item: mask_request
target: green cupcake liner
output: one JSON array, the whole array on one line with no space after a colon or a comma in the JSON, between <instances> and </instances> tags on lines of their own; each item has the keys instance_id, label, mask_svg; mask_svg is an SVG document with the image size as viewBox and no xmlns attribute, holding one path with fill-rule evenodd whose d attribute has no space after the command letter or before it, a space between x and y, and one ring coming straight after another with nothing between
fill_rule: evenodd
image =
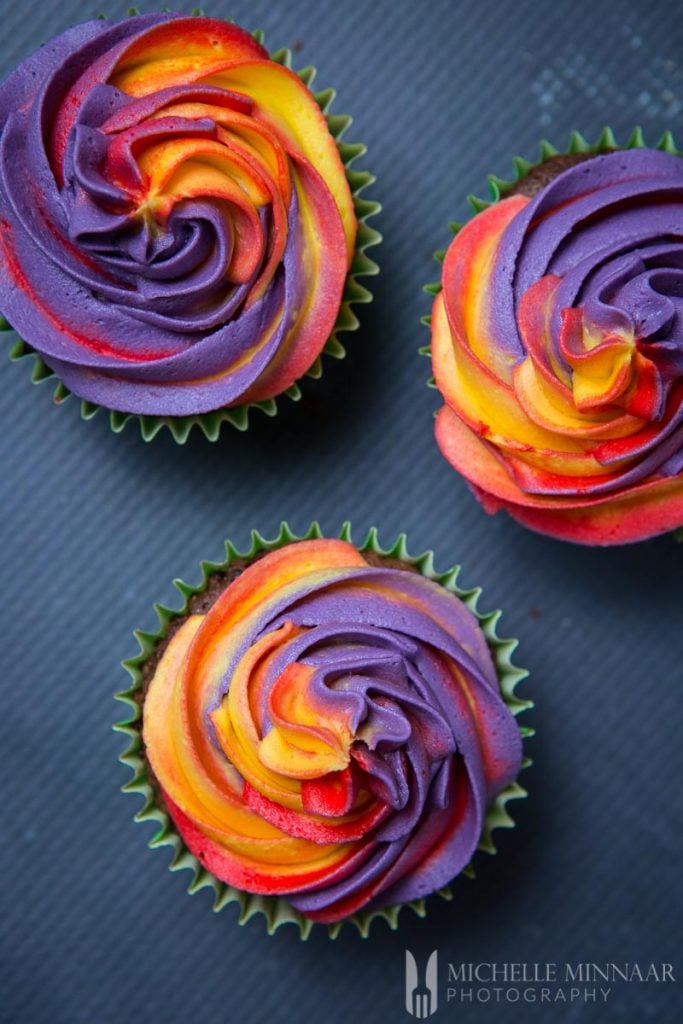
<instances>
[{"instance_id":1,"label":"green cupcake liner","mask_svg":"<svg viewBox=\"0 0 683 1024\"><path fill-rule=\"evenodd\" d=\"M492 174L487 177L490 199L469 195L468 200L474 216L505 197L514 189L533 171L554 157L593 155L621 149L648 148L641 127L636 127L623 145L619 144L613 131L609 126L604 126L595 142L591 143L578 131L571 131L567 146L563 149L558 149L546 139L539 143L539 155L537 160L530 161L520 156L513 157L514 176L510 179L504 179ZM677 155L683 155L682 151L677 147L672 132L666 131L653 148ZM425 285L423 290L433 297L441 292L441 280ZM453 221L448 225L455 236L466 223ZM420 354L431 358L431 344L418 349ZM440 265L443 261L447 250L437 250L434 255ZM421 323L429 327L431 323L431 314L421 318ZM429 387L437 388L432 375L427 382Z\"/></svg>"},{"instance_id":2,"label":"green cupcake liner","mask_svg":"<svg viewBox=\"0 0 683 1024\"><path fill-rule=\"evenodd\" d=\"M377 179L369 172L356 170L351 165L368 150L364 144L341 141L353 121L349 115L331 113L330 109L336 94L333 88L313 92L311 88L317 70L311 65L298 70L292 68L292 52L285 47L269 54L272 60L292 70L311 91L326 120L344 165L359 225L354 256L346 281L339 313L332 332L321 353L301 378L321 378L323 370L323 356L342 360L347 353L339 334L355 331L360 325L353 307L371 302L373 294L357 279L377 275L380 267L367 255L367 250L383 241L381 234L368 224L368 220L381 211L381 203L363 198L361 193ZM298 381L272 399L218 409L207 413L179 417L142 415L111 410L86 400L80 400L81 419L90 420L102 409L109 413L110 426L114 433L120 433L129 421L137 421L143 440L150 441L164 428L168 429L177 443L183 444L195 426L212 442L219 438L222 425L226 423L240 431L248 430L251 410L259 410L270 418L278 413L278 399L283 395L296 402L303 395ZM32 362L31 381L36 384L49 380L57 381L52 398L56 404L61 404L72 394L31 346L16 334L7 320L0 315L0 331L12 331L16 339L10 348L9 357L12 361L28 359ZM260 44L264 43L264 33L258 29L251 33ZM199 16L205 12L196 7L191 13ZM136 7L128 10L130 16L140 13Z\"/></svg>"},{"instance_id":3,"label":"green cupcake liner","mask_svg":"<svg viewBox=\"0 0 683 1024\"><path fill-rule=\"evenodd\" d=\"M189 870L192 876L187 891L193 893L205 888L213 890L213 911L219 911L231 904L238 904L240 925L260 914L264 917L268 934L273 934L281 925L291 924L298 928L302 940L309 936L314 923L290 905L285 898L248 894L221 881L203 867L187 848L166 811L157 801L155 790L151 784L143 752L141 704L136 698L143 686L142 666L167 634L171 621L187 614L192 597L205 591L211 575L224 572L238 560L249 560L290 543L325 536L315 521L302 536L297 536L284 521L276 537L270 540L252 530L250 547L241 553L228 540L225 545L226 555L224 562L201 561L201 581L195 586L176 579L174 583L182 598L182 605L175 610L159 604L154 606L160 624L155 633L134 631L140 649L136 655L122 663L132 680L131 687L115 695L126 707L128 715L113 728L128 738L128 746L119 759L134 775L121 791L142 796L144 804L135 816L136 822L155 822L159 827L147 845L151 848L170 846L173 852L169 870ZM433 553L429 550L417 556L409 554L405 535L401 534L387 549L381 546L376 528L371 528L358 550L400 560L458 596L477 617L492 653L505 703L515 717L533 706L533 701L519 698L515 692L517 686L529 673L511 660L519 641L500 637L497 632L501 611L481 612L478 607L481 588L462 589L458 585L459 565L441 573L434 568ZM392 931L397 929L400 911L407 906L422 918L426 913L428 901L424 898L374 911L362 911L332 925L317 925L326 928L330 937L335 938L346 924L355 927L362 937L367 937L373 921L384 920ZM507 807L509 801L526 797L528 792L514 781L500 792L487 810L477 850L495 855L494 829L515 826ZM352 543L351 524L346 521L337 536ZM431 895L451 900L454 895L450 885ZM524 740L534 734L531 727L518 726ZM473 879L475 873L471 864L462 873ZM522 763L522 770L532 763L526 756Z\"/></svg>"}]
</instances>

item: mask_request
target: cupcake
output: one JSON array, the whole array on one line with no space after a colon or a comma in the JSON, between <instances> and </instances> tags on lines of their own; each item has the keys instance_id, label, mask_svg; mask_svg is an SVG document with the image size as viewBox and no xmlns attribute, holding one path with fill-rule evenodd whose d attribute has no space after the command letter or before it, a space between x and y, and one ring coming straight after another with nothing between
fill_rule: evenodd
<instances>
[{"instance_id":1,"label":"cupcake","mask_svg":"<svg viewBox=\"0 0 683 1024\"><path fill-rule=\"evenodd\" d=\"M316 524L300 539L283 524L276 540L266 541L254 533L252 549L241 556L229 543L224 564L204 564L199 587L176 583L185 601L178 612L159 607L160 628L156 634L138 634L140 655L126 663L134 685L120 696L134 713L118 729L131 738L123 760L135 773L126 790L144 794L147 803L137 818L161 823L150 845L172 844L176 853L172 867L189 867L194 874L190 889L213 887L216 908L238 901L242 920L262 911L271 931L284 922L296 923L305 937L315 921L327 925L333 935L349 920L365 935L374 917L384 917L395 928L400 907L407 904L424 914L424 897L436 891L449 898L448 882L468 867L477 847L495 852L490 831L497 825L511 825L505 802L525 794L515 780L522 765L522 735L514 716L530 704L515 697L514 686L526 674L511 664L515 642L496 637L498 612L482 615L476 609L477 592L456 587L457 570L436 574L430 553L412 559L402 536L389 551L381 550L374 530L359 549L351 543L348 524L337 539L323 538Z\"/></svg>"},{"instance_id":2,"label":"cupcake","mask_svg":"<svg viewBox=\"0 0 683 1024\"><path fill-rule=\"evenodd\" d=\"M72 27L25 60L0 87L0 312L20 337L12 353L37 355L35 378L57 375L56 401L71 392L81 398L85 417L102 407L110 410L112 427L119 431L131 415L138 417L146 439L166 425L181 442L195 423L215 439L224 420L245 429L252 405L273 415L278 395L299 396L299 378L320 375L321 354L344 356L336 333L358 326L350 304L371 299L355 276L377 272L364 250L380 238L364 221L379 208L358 196L372 176L349 168L365 147L339 141L351 118L324 114L335 93L309 91L314 69L292 72L288 50L269 56L259 38L224 20L155 12L118 21L96 20Z\"/></svg>"},{"instance_id":3,"label":"cupcake","mask_svg":"<svg viewBox=\"0 0 683 1024\"><path fill-rule=\"evenodd\" d=\"M515 182L491 179L492 202L474 201L475 216L456 232L446 252L431 318L431 352L435 383L445 401L436 418L436 440L445 458L462 474L488 513L503 509L525 526L556 538L591 545L627 544L683 526L683 162L668 133L655 149L646 147L638 130L621 149L608 129L592 147L576 133L566 154L543 143L537 165L517 160Z\"/></svg>"}]
</instances>

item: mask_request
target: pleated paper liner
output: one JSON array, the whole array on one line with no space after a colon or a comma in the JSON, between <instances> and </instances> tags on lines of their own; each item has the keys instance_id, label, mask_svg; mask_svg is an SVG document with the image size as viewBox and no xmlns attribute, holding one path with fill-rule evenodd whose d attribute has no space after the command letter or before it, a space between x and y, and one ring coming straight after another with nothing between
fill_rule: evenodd
<instances>
[{"instance_id":1,"label":"pleated paper liner","mask_svg":"<svg viewBox=\"0 0 683 1024\"><path fill-rule=\"evenodd\" d=\"M364 198L361 193L376 180L370 172L353 169L353 163L367 152L365 144L342 141L352 121L351 116L329 112L335 96L334 88L313 92L314 98L324 115L344 165L347 180L351 189L358 225L355 253L346 281L340 310L333 330L320 355L304 374L305 378L320 378L323 372L324 356L342 360L347 353L339 335L356 330L360 324L353 307L372 301L372 294L358 279L378 274L379 266L367 255L367 250L381 241L381 234L368 224L369 219L381 211L381 204ZM258 410L272 418L278 411L278 400L284 396L298 402L302 394L300 384L296 382L279 395L267 400L221 408L207 413L178 417L135 414L108 409L111 429L119 434L130 421L137 421L143 440L150 441L164 428L168 429L177 443L184 444L193 428L197 428L211 441L217 440L224 422L240 431L248 430L251 411ZM54 386L53 400L60 405L72 394L33 348L13 331L7 320L0 316L0 330L15 334L8 356L14 361L26 359L32 363L31 380L35 384L50 380ZM85 400L79 400L82 420L90 420L104 407ZM288 68L292 68L292 55L290 49L282 48L270 54L272 60ZM294 71L309 89L316 75L316 68L309 66ZM264 33L258 30L251 33L260 44L264 42ZM197 7L192 13L199 16L205 12ZM140 12L132 7L128 13L132 16Z\"/></svg>"},{"instance_id":2,"label":"pleated paper liner","mask_svg":"<svg viewBox=\"0 0 683 1024\"><path fill-rule=\"evenodd\" d=\"M212 890L214 912L237 903L240 925L262 914L269 935L284 924L294 924L303 940L311 933L313 922L291 906L286 898L248 894L221 881L203 867L188 850L164 807L157 786L152 784L142 742L143 665L167 635L172 622L187 615L193 598L205 591L213 574L228 573L237 566L238 571L260 555L294 542L324 536L316 521L299 537L283 522L275 539L268 540L253 530L251 546L241 553L228 540L225 560L219 563L201 562L201 581L196 585L174 580L182 599L180 607L173 609L160 605L154 606L160 624L154 633L135 631L139 652L122 664L133 680L130 687L116 696L126 705L127 716L113 728L127 737L129 744L119 760L132 771L132 777L122 790L142 797L143 805L134 818L140 822L152 822L158 827L148 844L151 848L171 847L170 871L187 870L192 873L187 892L193 893L205 888ZM515 693L516 685L529 674L512 662L518 640L499 637L497 631L501 611L481 612L478 607L480 588L462 589L458 585L459 566L440 573L435 569L431 550L416 556L409 554L405 535L401 534L387 549L380 545L377 530L373 527L357 550L370 552L382 559L393 559L417 570L458 596L477 617L492 653L505 703L515 717L533 706L532 701L519 698ZM373 922L383 920L392 929L397 929L402 907L408 907L421 917L425 916L429 902L437 896L448 901L453 898L452 888L446 886L431 897L372 911L362 911L334 924L316 926L326 928L330 937L335 938L346 924L354 928L366 938ZM518 782L513 782L498 795L487 810L478 850L495 854L494 829L514 827L508 808L509 802L528 795ZM345 523L337 536L352 543L350 523ZM530 728L519 726L523 739L534 734ZM474 878L474 871L470 864L463 873ZM525 757L522 767L527 767L531 761Z\"/></svg>"}]
</instances>

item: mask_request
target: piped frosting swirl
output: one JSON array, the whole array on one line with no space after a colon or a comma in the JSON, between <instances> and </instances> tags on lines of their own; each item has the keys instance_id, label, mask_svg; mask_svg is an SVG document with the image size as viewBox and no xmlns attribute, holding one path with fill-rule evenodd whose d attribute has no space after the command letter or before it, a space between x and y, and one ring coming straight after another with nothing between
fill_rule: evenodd
<instances>
[{"instance_id":1,"label":"piped frosting swirl","mask_svg":"<svg viewBox=\"0 0 683 1024\"><path fill-rule=\"evenodd\" d=\"M437 417L436 437L444 456L464 475L489 512L503 507L520 522L556 537L591 544L625 543L683 525L683 159L667 152L635 148L591 157L560 173L532 198L519 194L502 199L476 215L454 238L444 258L441 293L435 299L432 321L432 352L435 380L446 402Z\"/></svg>"},{"instance_id":2,"label":"piped frosting swirl","mask_svg":"<svg viewBox=\"0 0 683 1024\"><path fill-rule=\"evenodd\" d=\"M0 311L66 385L80 397L112 409L140 414L182 416L270 398L285 390L312 366L333 331L354 249L357 225L352 198L339 152L312 94L293 72L275 62L252 36L232 24L208 18L150 13L115 23L98 20L81 24L52 40L17 68L0 89Z\"/></svg>"},{"instance_id":3,"label":"piped frosting swirl","mask_svg":"<svg viewBox=\"0 0 683 1024\"><path fill-rule=\"evenodd\" d=\"M219 596L206 613L188 615L166 645L145 697L143 735L148 759L173 820L190 851L216 877L246 892L285 896L293 906L314 920L333 923L361 909L373 909L415 899L441 888L469 863L482 833L485 812L492 799L517 776L521 761L521 734L502 697L488 645L475 617L453 593L417 572L371 565L346 541L322 539L290 544L249 565Z\"/></svg>"}]
</instances>

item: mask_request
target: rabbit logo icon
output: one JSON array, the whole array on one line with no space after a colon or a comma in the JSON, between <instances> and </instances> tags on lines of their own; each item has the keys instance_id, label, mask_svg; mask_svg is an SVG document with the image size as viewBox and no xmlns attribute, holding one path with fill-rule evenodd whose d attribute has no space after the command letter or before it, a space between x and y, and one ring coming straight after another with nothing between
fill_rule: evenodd
<instances>
[{"instance_id":1,"label":"rabbit logo icon","mask_svg":"<svg viewBox=\"0 0 683 1024\"><path fill-rule=\"evenodd\" d=\"M437 987L438 965L438 952L434 949L427 962L423 983L420 982L416 960L410 950L405 950L405 1003L407 1012L418 1019L426 1019L436 1013L438 1006L438 991Z\"/></svg>"}]
</instances>

